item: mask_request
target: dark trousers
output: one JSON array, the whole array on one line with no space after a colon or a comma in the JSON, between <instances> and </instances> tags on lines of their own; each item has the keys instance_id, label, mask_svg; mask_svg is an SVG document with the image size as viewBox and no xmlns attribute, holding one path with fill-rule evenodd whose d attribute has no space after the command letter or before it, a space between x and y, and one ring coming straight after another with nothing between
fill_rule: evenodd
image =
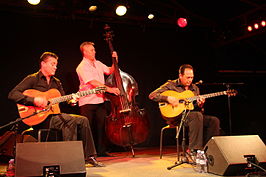
<instances>
[{"instance_id":1,"label":"dark trousers","mask_svg":"<svg viewBox=\"0 0 266 177\"><path fill-rule=\"evenodd\" d=\"M83 116L72 114L67 114L63 113L61 114L57 114L51 115L50 120L50 128L60 130L62 131L63 140L66 141L73 141L80 140L83 142L83 146L85 159L89 156L94 156L96 155L96 151L92 134L89 122L87 118Z\"/></svg>"},{"instance_id":2,"label":"dark trousers","mask_svg":"<svg viewBox=\"0 0 266 177\"><path fill-rule=\"evenodd\" d=\"M100 103L102 104L87 104L80 107L80 114L88 118L88 119L90 123L92 132L93 132L93 136L95 141L97 152L99 155L104 153L106 152L107 140L105 130L105 121L107 114L105 103Z\"/></svg>"},{"instance_id":3,"label":"dark trousers","mask_svg":"<svg viewBox=\"0 0 266 177\"><path fill-rule=\"evenodd\" d=\"M220 122L218 118L214 116L206 115L202 114L201 112L193 111L188 114L185 125L188 126L189 130L189 148L192 149L202 149L203 147L208 141L212 136L216 136L220 135Z\"/></svg>"}]
</instances>

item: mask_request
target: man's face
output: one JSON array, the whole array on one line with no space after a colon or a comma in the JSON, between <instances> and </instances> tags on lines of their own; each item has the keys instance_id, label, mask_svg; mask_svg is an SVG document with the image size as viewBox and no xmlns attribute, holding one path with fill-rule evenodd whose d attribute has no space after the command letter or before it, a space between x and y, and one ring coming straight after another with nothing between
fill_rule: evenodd
<instances>
[{"instance_id":1,"label":"man's face","mask_svg":"<svg viewBox=\"0 0 266 177\"><path fill-rule=\"evenodd\" d=\"M91 60L95 60L95 56L96 52L94 46L92 45L87 45L83 46L83 53L84 57Z\"/></svg>"},{"instance_id":2,"label":"man's face","mask_svg":"<svg viewBox=\"0 0 266 177\"><path fill-rule=\"evenodd\" d=\"M58 60L56 58L49 56L43 61L42 60L41 67L41 68L45 75L50 76L56 75L55 74L55 73L57 69Z\"/></svg>"},{"instance_id":3,"label":"man's face","mask_svg":"<svg viewBox=\"0 0 266 177\"><path fill-rule=\"evenodd\" d=\"M180 82L181 80L182 85L186 86L190 86L191 85L194 78L194 73L192 69L188 68L187 67L184 71L184 74L179 74Z\"/></svg>"}]
</instances>

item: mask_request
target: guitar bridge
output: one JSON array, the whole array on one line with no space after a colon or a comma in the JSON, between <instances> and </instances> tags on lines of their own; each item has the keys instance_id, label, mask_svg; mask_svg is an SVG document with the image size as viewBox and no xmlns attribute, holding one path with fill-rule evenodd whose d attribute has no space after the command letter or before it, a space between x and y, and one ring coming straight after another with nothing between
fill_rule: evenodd
<instances>
[{"instance_id":1,"label":"guitar bridge","mask_svg":"<svg viewBox=\"0 0 266 177\"><path fill-rule=\"evenodd\" d=\"M126 113L131 111L130 107L129 109L120 110L119 113Z\"/></svg>"}]
</instances>

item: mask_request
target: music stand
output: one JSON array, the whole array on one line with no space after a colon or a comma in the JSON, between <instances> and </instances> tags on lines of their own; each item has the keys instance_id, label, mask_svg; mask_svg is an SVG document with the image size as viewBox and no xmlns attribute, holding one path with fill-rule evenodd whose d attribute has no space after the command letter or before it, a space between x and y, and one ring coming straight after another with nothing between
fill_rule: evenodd
<instances>
[{"instance_id":1,"label":"music stand","mask_svg":"<svg viewBox=\"0 0 266 177\"><path fill-rule=\"evenodd\" d=\"M189 102L187 101L185 101L185 110L182 112L182 116L178 131L176 134L177 143L176 147L177 145L177 160L174 165L173 165L169 167L166 168L169 170L184 163L186 163L190 164L189 161L188 159L187 161L186 155L188 155L185 150L185 141L186 143L185 134L185 126L184 124L188 115L190 111L187 109ZM182 141L182 147L183 155L183 159L180 159L179 144L179 137L181 129L182 129L183 136Z\"/></svg>"}]
</instances>

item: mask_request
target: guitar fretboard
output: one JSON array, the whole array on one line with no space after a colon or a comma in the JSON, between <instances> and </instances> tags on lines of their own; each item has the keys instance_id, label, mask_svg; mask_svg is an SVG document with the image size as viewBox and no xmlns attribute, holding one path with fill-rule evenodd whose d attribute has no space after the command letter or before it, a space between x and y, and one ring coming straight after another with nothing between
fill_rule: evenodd
<instances>
[{"instance_id":1,"label":"guitar fretboard","mask_svg":"<svg viewBox=\"0 0 266 177\"><path fill-rule=\"evenodd\" d=\"M192 102L196 100L201 97L204 98L209 98L223 95L227 95L227 91L222 91L220 92L219 92L207 94L196 96L191 97L187 98L190 102Z\"/></svg>"},{"instance_id":2,"label":"guitar fretboard","mask_svg":"<svg viewBox=\"0 0 266 177\"><path fill-rule=\"evenodd\" d=\"M57 97L50 99L49 100L49 101L51 105L56 104L63 102L68 101L72 99L73 99L73 94L68 94L70 95L60 96L62 97ZM97 90L93 89L92 90L82 91L75 93L78 97L82 97L87 95L97 93Z\"/></svg>"}]
</instances>

